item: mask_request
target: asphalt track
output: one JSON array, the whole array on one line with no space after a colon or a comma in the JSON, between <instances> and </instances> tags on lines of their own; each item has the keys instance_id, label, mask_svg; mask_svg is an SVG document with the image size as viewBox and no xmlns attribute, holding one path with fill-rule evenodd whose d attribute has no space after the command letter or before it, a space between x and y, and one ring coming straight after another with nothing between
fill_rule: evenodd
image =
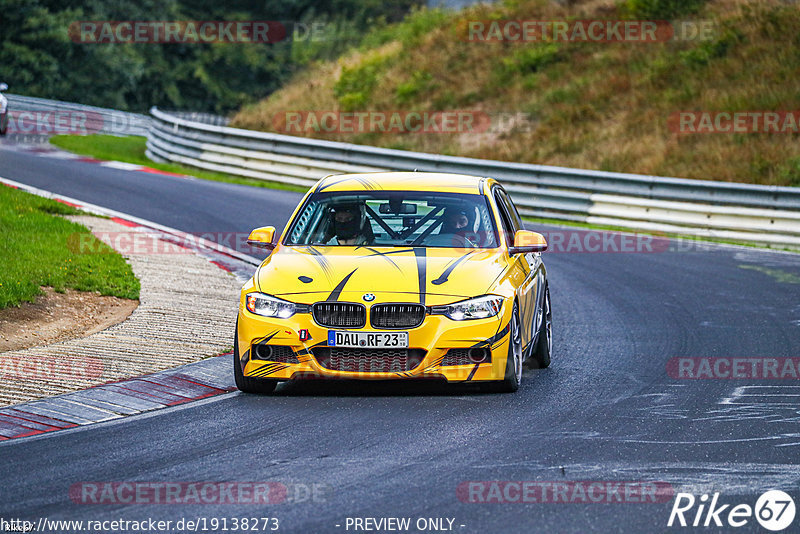
<instances>
[{"instance_id":1,"label":"asphalt track","mask_svg":"<svg viewBox=\"0 0 800 534\"><path fill-rule=\"evenodd\" d=\"M685 251L650 253L546 253L554 314L554 355L551 369L526 371L518 394L489 394L435 384L388 384L316 383L282 386L274 396L260 397L235 393L149 414L0 444L0 516L5 518L94 519L277 517L283 532L345 532L348 517L452 518L455 532L666 532L672 503L472 503L460 501L455 490L464 481L662 481L679 491L720 492L720 502L752 504L766 489L783 489L800 504L800 388L797 380L682 380L669 377L666 363L673 357L797 357L800 339L800 256L741 248L697 246ZM265 224L283 225L300 196L295 193L119 170L0 149L0 176L110 208L189 232L244 231ZM271 505L74 504L68 495L71 485L84 481L278 481L295 488L319 484L318 498ZM739 533L760 530L753 518ZM798 518L789 531L800 532Z\"/></svg>"}]
</instances>

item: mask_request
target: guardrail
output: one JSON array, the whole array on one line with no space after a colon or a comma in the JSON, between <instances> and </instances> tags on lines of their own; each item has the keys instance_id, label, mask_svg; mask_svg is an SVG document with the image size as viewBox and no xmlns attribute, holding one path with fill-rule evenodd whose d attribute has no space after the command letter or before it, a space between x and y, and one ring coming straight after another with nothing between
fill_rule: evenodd
<instances>
[{"instance_id":1,"label":"guardrail","mask_svg":"<svg viewBox=\"0 0 800 534\"><path fill-rule=\"evenodd\" d=\"M270 181L307 186L326 174L391 170L409 170L451 172L494 177L502 182L523 214L527 216L614 226L661 232L748 242L781 247L800 248L800 188L766 186L616 173L428 154L238 129L189 119L179 114L168 113L153 107L151 111L152 120L147 142L147 156L154 160L180 163L203 169Z\"/></svg>"},{"instance_id":2,"label":"guardrail","mask_svg":"<svg viewBox=\"0 0 800 534\"><path fill-rule=\"evenodd\" d=\"M151 120L148 115L124 112L111 109L47 99L10 94L6 94L9 104L9 111L14 114L21 112L29 112L43 114L47 112L71 112L85 115L85 120L82 124L88 133L99 133L124 136L129 135L146 136L148 131ZM41 133L41 120L50 120L40 116L38 125L36 118L29 121L34 127L30 134L36 134ZM70 133L74 133L70 124L62 126ZM50 134L55 133L48 127L46 133Z\"/></svg>"}]
</instances>

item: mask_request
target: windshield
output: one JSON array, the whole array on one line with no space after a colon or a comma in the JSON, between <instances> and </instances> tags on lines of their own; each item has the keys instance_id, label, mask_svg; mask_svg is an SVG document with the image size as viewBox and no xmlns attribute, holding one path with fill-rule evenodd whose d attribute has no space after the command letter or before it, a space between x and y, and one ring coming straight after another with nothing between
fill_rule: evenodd
<instances>
[{"instance_id":1,"label":"windshield","mask_svg":"<svg viewBox=\"0 0 800 534\"><path fill-rule=\"evenodd\" d=\"M346 192L314 193L303 206L295 218L287 236L286 245L366 246L408 246L462 248L495 248L498 242L496 230L486 198L479 194L391 191L374 192Z\"/></svg>"}]
</instances>

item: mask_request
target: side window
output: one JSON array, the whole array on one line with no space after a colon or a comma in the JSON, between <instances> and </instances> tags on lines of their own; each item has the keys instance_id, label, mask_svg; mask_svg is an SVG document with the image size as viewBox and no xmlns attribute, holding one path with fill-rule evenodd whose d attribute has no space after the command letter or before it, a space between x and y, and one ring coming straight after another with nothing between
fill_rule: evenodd
<instances>
[{"instance_id":1,"label":"side window","mask_svg":"<svg viewBox=\"0 0 800 534\"><path fill-rule=\"evenodd\" d=\"M511 219L512 224L515 226L516 230L523 229L523 226L521 218L515 206L511 200L506 192L502 189L499 188L496 190L498 195L505 207Z\"/></svg>"},{"instance_id":2,"label":"side window","mask_svg":"<svg viewBox=\"0 0 800 534\"><path fill-rule=\"evenodd\" d=\"M514 236L517 229L513 224L513 220L509 215L507 208L504 201L500 197L501 190L495 189L494 194L494 198L501 220L503 226L502 231L505 237L505 240L508 246L513 246Z\"/></svg>"}]
</instances>

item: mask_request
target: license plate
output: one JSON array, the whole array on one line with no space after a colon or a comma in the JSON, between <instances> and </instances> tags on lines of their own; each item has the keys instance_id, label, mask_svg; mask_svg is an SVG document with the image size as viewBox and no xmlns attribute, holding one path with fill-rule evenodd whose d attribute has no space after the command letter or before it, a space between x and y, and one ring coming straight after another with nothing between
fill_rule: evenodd
<instances>
[{"instance_id":1,"label":"license plate","mask_svg":"<svg viewBox=\"0 0 800 534\"><path fill-rule=\"evenodd\" d=\"M363 332L339 331L329 330L328 335L328 346L333 347L358 348L408 348L408 332Z\"/></svg>"}]
</instances>

